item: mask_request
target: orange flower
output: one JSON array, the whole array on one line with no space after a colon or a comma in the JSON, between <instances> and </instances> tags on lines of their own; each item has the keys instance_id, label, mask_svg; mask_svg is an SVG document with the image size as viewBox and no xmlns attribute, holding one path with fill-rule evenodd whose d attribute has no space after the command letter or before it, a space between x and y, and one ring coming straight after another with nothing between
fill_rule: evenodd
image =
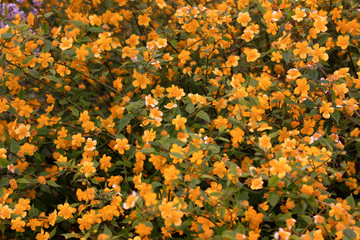
<instances>
[{"instance_id":1,"label":"orange flower","mask_svg":"<svg viewBox=\"0 0 360 240\"><path fill-rule=\"evenodd\" d=\"M253 190L258 190L263 188L263 181L262 177L257 178L253 179L252 179L250 188Z\"/></svg>"},{"instance_id":2,"label":"orange flower","mask_svg":"<svg viewBox=\"0 0 360 240\"><path fill-rule=\"evenodd\" d=\"M249 62L253 62L257 60L261 55L258 51L259 50L255 49L246 48L245 47L244 52L246 55L246 60Z\"/></svg>"},{"instance_id":3,"label":"orange flower","mask_svg":"<svg viewBox=\"0 0 360 240\"><path fill-rule=\"evenodd\" d=\"M41 64L43 68L44 68L48 67L49 63L51 63L55 60L51 57L51 53L47 52L45 53L40 53L39 57L37 58L37 62Z\"/></svg>"},{"instance_id":4,"label":"orange flower","mask_svg":"<svg viewBox=\"0 0 360 240\"><path fill-rule=\"evenodd\" d=\"M346 35L347 36L339 36L337 40L336 45L340 47L344 50L345 49L349 46L349 41L350 37Z\"/></svg>"},{"instance_id":5,"label":"orange flower","mask_svg":"<svg viewBox=\"0 0 360 240\"><path fill-rule=\"evenodd\" d=\"M135 191L132 191L132 194L129 195L126 200L123 204L123 208L125 209L129 209L135 207L135 204L138 198L138 197Z\"/></svg>"},{"instance_id":6,"label":"orange flower","mask_svg":"<svg viewBox=\"0 0 360 240\"><path fill-rule=\"evenodd\" d=\"M267 149L271 148L272 146L271 141L270 143L271 138L269 136L265 135L263 135L263 136L259 138L259 146L264 148Z\"/></svg>"},{"instance_id":7,"label":"orange flower","mask_svg":"<svg viewBox=\"0 0 360 240\"><path fill-rule=\"evenodd\" d=\"M120 154L124 154L125 150L129 150L130 148L130 144L129 146L128 141L125 137L124 139L116 139L116 145L114 146L114 150L118 150Z\"/></svg>"},{"instance_id":8,"label":"orange flower","mask_svg":"<svg viewBox=\"0 0 360 240\"><path fill-rule=\"evenodd\" d=\"M138 18L138 24L141 26L149 26L150 21L152 20L150 19L148 14L144 14L146 15L139 15Z\"/></svg>"},{"instance_id":9,"label":"orange flower","mask_svg":"<svg viewBox=\"0 0 360 240\"><path fill-rule=\"evenodd\" d=\"M306 15L306 14L305 10L301 10L298 6L295 10L295 15L292 16L293 19L298 22L301 22Z\"/></svg>"},{"instance_id":10,"label":"orange flower","mask_svg":"<svg viewBox=\"0 0 360 240\"><path fill-rule=\"evenodd\" d=\"M100 169L105 170L103 171L107 172L109 167L110 169L112 165L111 161L111 157L106 155L105 153L99 161L100 163Z\"/></svg>"},{"instance_id":11,"label":"orange flower","mask_svg":"<svg viewBox=\"0 0 360 240\"><path fill-rule=\"evenodd\" d=\"M276 240L288 240L290 238L291 234L290 232L284 231L281 227L278 232L276 232L274 237L275 237Z\"/></svg>"},{"instance_id":12,"label":"orange flower","mask_svg":"<svg viewBox=\"0 0 360 240\"><path fill-rule=\"evenodd\" d=\"M60 210L58 214L58 216L63 217L65 219L69 219L73 218L73 214L77 211L76 208L74 208L70 207L69 203L64 203L66 204L59 204L57 208L59 209L57 210Z\"/></svg>"},{"instance_id":13,"label":"orange flower","mask_svg":"<svg viewBox=\"0 0 360 240\"><path fill-rule=\"evenodd\" d=\"M24 139L26 137L30 137L30 128L31 126L29 124L25 125L26 124L21 124L15 129L15 133L18 135L19 139L20 140Z\"/></svg>"},{"instance_id":14,"label":"orange flower","mask_svg":"<svg viewBox=\"0 0 360 240\"><path fill-rule=\"evenodd\" d=\"M134 34L132 34L126 41L126 43L130 45L131 48L134 48L140 43L139 40L140 37Z\"/></svg>"},{"instance_id":15,"label":"orange flower","mask_svg":"<svg viewBox=\"0 0 360 240\"><path fill-rule=\"evenodd\" d=\"M275 160L275 159L270 161L270 167L271 165L270 172L272 175L276 175L281 179L285 177L286 173L291 171L291 167L287 164L287 162L286 158L282 157L278 159L280 160Z\"/></svg>"},{"instance_id":16,"label":"orange flower","mask_svg":"<svg viewBox=\"0 0 360 240\"><path fill-rule=\"evenodd\" d=\"M17 217L16 219L12 219L11 222L11 228L12 230L16 230L18 232L23 232L26 230L23 227L25 226L25 222L21 220L21 217Z\"/></svg>"},{"instance_id":17,"label":"orange flower","mask_svg":"<svg viewBox=\"0 0 360 240\"><path fill-rule=\"evenodd\" d=\"M172 120L172 124L175 125L175 129L178 130L181 128L181 129L185 130L186 128L185 124L187 121L187 119L183 117L182 117L179 115L177 115L175 119Z\"/></svg>"},{"instance_id":18,"label":"orange flower","mask_svg":"<svg viewBox=\"0 0 360 240\"><path fill-rule=\"evenodd\" d=\"M186 62L190 60L190 52L185 50L182 50L180 54L178 56L179 60L180 58L181 63L185 64Z\"/></svg>"},{"instance_id":19,"label":"orange flower","mask_svg":"<svg viewBox=\"0 0 360 240\"><path fill-rule=\"evenodd\" d=\"M239 23L244 27L246 27L251 20L251 18L248 12L242 13L241 11L238 15L237 19L235 20Z\"/></svg>"},{"instance_id":20,"label":"orange flower","mask_svg":"<svg viewBox=\"0 0 360 240\"><path fill-rule=\"evenodd\" d=\"M153 228L151 227L149 227L142 223L138 224L140 225L135 226L135 232L141 237L147 236L150 235Z\"/></svg>"},{"instance_id":21,"label":"orange flower","mask_svg":"<svg viewBox=\"0 0 360 240\"><path fill-rule=\"evenodd\" d=\"M303 78L296 80L297 86L294 90L294 94L300 94L302 98L303 97L306 97L310 88L309 84L307 84L307 80L306 78Z\"/></svg>"},{"instance_id":22,"label":"orange flower","mask_svg":"<svg viewBox=\"0 0 360 240\"><path fill-rule=\"evenodd\" d=\"M145 75L147 74L144 74L138 73L135 69L134 72L132 76L135 78L135 81L132 82L132 85L135 87L141 87L139 88L144 89L148 86L147 85L151 83L151 80Z\"/></svg>"},{"instance_id":23,"label":"orange flower","mask_svg":"<svg viewBox=\"0 0 360 240\"><path fill-rule=\"evenodd\" d=\"M73 39L71 38L67 39L69 38L63 37L61 40L61 42L59 46L60 49L64 51L71 48L73 43Z\"/></svg>"},{"instance_id":24,"label":"orange flower","mask_svg":"<svg viewBox=\"0 0 360 240\"><path fill-rule=\"evenodd\" d=\"M331 102L327 102L323 101L322 104L322 106L320 108L320 113L322 113L323 117L328 119L329 117L330 119L330 114L334 112L334 108L332 106L331 108L332 104Z\"/></svg>"},{"instance_id":25,"label":"orange flower","mask_svg":"<svg viewBox=\"0 0 360 240\"><path fill-rule=\"evenodd\" d=\"M41 232L36 235L36 240L46 240L50 238L50 234L48 232L44 232L43 228L42 230L41 228Z\"/></svg>"},{"instance_id":26,"label":"orange flower","mask_svg":"<svg viewBox=\"0 0 360 240\"><path fill-rule=\"evenodd\" d=\"M171 87L167 88L166 89L167 93L168 91L168 98L174 97L177 99L175 100L179 100L184 96L185 96L184 90L183 89L173 85Z\"/></svg>"},{"instance_id":27,"label":"orange flower","mask_svg":"<svg viewBox=\"0 0 360 240\"><path fill-rule=\"evenodd\" d=\"M234 67L238 66L238 60L241 58L238 56L232 55L228 57L226 64L227 67Z\"/></svg>"}]
</instances>

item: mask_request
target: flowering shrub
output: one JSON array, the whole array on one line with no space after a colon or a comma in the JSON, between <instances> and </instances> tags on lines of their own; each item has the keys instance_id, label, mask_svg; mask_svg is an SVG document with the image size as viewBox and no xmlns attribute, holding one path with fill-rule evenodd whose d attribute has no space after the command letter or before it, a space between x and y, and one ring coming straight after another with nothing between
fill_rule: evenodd
<instances>
[{"instance_id":1,"label":"flowering shrub","mask_svg":"<svg viewBox=\"0 0 360 240\"><path fill-rule=\"evenodd\" d=\"M66 0L51 1L23 0L15 3L1 2L0 57L0 229L4 237L26 239L164 239L360 239L359 207L360 115L359 111L360 97L360 7L352 0L245 0L238 1L172 0L139 1L119 0Z\"/></svg>"}]
</instances>

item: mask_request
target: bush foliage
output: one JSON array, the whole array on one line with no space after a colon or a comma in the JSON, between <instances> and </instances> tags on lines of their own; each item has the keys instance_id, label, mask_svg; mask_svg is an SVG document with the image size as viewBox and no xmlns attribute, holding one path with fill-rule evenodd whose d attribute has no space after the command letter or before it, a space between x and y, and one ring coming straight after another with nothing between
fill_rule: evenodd
<instances>
[{"instance_id":1,"label":"bush foliage","mask_svg":"<svg viewBox=\"0 0 360 240\"><path fill-rule=\"evenodd\" d=\"M360 239L359 202L360 107L360 6L352 0L107 0L22 0L15 3L1 0L0 45L0 230L5 238L28 239L178 239L306 239Z\"/></svg>"}]
</instances>

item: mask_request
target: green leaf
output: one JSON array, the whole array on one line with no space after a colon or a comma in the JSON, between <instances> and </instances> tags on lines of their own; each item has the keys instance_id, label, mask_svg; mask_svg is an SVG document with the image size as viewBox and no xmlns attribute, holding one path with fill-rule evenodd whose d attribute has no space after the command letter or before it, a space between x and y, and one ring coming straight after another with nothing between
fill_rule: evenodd
<instances>
[{"instance_id":1,"label":"green leaf","mask_svg":"<svg viewBox=\"0 0 360 240\"><path fill-rule=\"evenodd\" d=\"M11 153L15 153L15 154L19 152L20 148L20 146L18 142L16 140L12 139L11 142L10 147L10 151Z\"/></svg>"},{"instance_id":2,"label":"green leaf","mask_svg":"<svg viewBox=\"0 0 360 240\"><path fill-rule=\"evenodd\" d=\"M18 179L17 182L19 183L28 184L32 182L27 179L23 178L22 179Z\"/></svg>"},{"instance_id":3,"label":"green leaf","mask_svg":"<svg viewBox=\"0 0 360 240\"><path fill-rule=\"evenodd\" d=\"M333 113L332 112L331 117L335 120L337 124L339 123L340 115L341 115L339 110L335 109Z\"/></svg>"},{"instance_id":4,"label":"green leaf","mask_svg":"<svg viewBox=\"0 0 360 240\"><path fill-rule=\"evenodd\" d=\"M51 186L56 187L62 187L59 185L55 182L51 180L47 180L49 181L45 182Z\"/></svg>"},{"instance_id":5,"label":"green leaf","mask_svg":"<svg viewBox=\"0 0 360 240\"><path fill-rule=\"evenodd\" d=\"M310 70L306 75L306 78L310 80L312 80L316 82L317 79L318 81L318 71L313 69L314 70Z\"/></svg>"},{"instance_id":6,"label":"green leaf","mask_svg":"<svg viewBox=\"0 0 360 240\"><path fill-rule=\"evenodd\" d=\"M280 198L279 194L278 194L275 192L270 192L268 196L268 200L270 205L273 206L274 206L279 202Z\"/></svg>"},{"instance_id":7,"label":"green leaf","mask_svg":"<svg viewBox=\"0 0 360 240\"><path fill-rule=\"evenodd\" d=\"M2 158L0 158L0 167L6 168L9 164L9 163L6 159Z\"/></svg>"},{"instance_id":8,"label":"green leaf","mask_svg":"<svg viewBox=\"0 0 360 240\"><path fill-rule=\"evenodd\" d=\"M7 178L2 178L4 179L0 179L0 187L3 187L9 184L9 179Z\"/></svg>"},{"instance_id":9,"label":"green leaf","mask_svg":"<svg viewBox=\"0 0 360 240\"><path fill-rule=\"evenodd\" d=\"M55 226L55 227L50 233L49 239L50 238L51 238L56 234L57 226Z\"/></svg>"},{"instance_id":10,"label":"green leaf","mask_svg":"<svg viewBox=\"0 0 360 240\"><path fill-rule=\"evenodd\" d=\"M65 233L67 234L63 234L61 235L65 237L65 239L73 238L77 238L77 234L75 233Z\"/></svg>"},{"instance_id":11,"label":"green leaf","mask_svg":"<svg viewBox=\"0 0 360 240\"><path fill-rule=\"evenodd\" d=\"M207 113L202 110L198 112L197 115L197 116L206 121L209 122L211 121L210 118Z\"/></svg>"},{"instance_id":12,"label":"green leaf","mask_svg":"<svg viewBox=\"0 0 360 240\"><path fill-rule=\"evenodd\" d=\"M125 115L119 122L118 127L118 131L121 132L129 122L133 119L133 115L131 114L127 114L129 115Z\"/></svg>"},{"instance_id":13,"label":"green leaf","mask_svg":"<svg viewBox=\"0 0 360 240\"><path fill-rule=\"evenodd\" d=\"M184 159L184 155L180 153L176 152L173 152L169 153L169 154L177 158Z\"/></svg>"},{"instance_id":14,"label":"green leaf","mask_svg":"<svg viewBox=\"0 0 360 240\"><path fill-rule=\"evenodd\" d=\"M35 57L35 55L32 55L27 57L21 62L25 65L32 61Z\"/></svg>"},{"instance_id":15,"label":"green leaf","mask_svg":"<svg viewBox=\"0 0 360 240\"><path fill-rule=\"evenodd\" d=\"M72 112L73 116L78 117L79 117L79 111L74 107L72 107Z\"/></svg>"},{"instance_id":16,"label":"green leaf","mask_svg":"<svg viewBox=\"0 0 360 240\"><path fill-rule=\"evenodd\" d=\"M143 149L142 149L139 151L145 154L151 153L155 152L154 148L145 148Z\"/></svg>"},{"instance_id":17,"label":"green leaf","mask_svg":"<svg viewBox=\"0 0 360 240\"><path fill-rule=\"evenodd\" d=\"M53 12L48 12L44 14L44 18L47 18L51 16L52 14L53 16Z\"/></svg>"},{"instance_id":18,"label":"green leaf","mask_svg":"<svg viewBox=\"0 0 360 240\"><path fill-rule=\"evenodd\" d=\"M185 109L189 114L193 113L195 111L195 107L194 106L191 101L189 104L188 103Z\"/></svg>"},{"instance_id":19,"label":"green leaf","mask_svg":"<svg viewBox=\"0 0 360 240\"><path fill-rule=\"evenodd\" d=\"M353 229L348 228L344 230L343 233L344 237L342 238L345 240L351 240L356 239L357 236Z\"/></svg>"},{"instance_id":20,"label":"green leaf","mask_svg":"<svg viewBox=\"0 0 360 240\"><path fill-rule=\"evenodd\" d=\"M268 182L268 185L271 187L275 187L277 184L279 180L278 176L274 175L276 176L272 176Z\"/></svg>"},{"instance_id":21,"label":"green leaf","mask_svg":"<svg viewBox=\"0 0 360 240\"><path fill-rule=\"evenodd\" d=\"M1 33L1 38L8 40L9 40L15 35L13 33L7 32L2 34Z\"/></svg>"},{"instance_id":22,"label":"green leaf","mask_svg":"<svg viewBox=\"0 0 360 240\"><path fill-rule=\"evenodd\" d=\"M307 224L312 224L313 223L313 219L309 216L305 215L300 215L299 217L304 220Z\"/></svg>"},{"instance_id":23,"label":"green leaf","mask_svg":"<svg viewBox=\"0 0 360 240\"><path fill-rule=\"evenodd\" d=\"M104 229L104 233L109 236L111 237L112 235L112 233L110 229L105 225Z\"/></svg>"},{"instance_id":24,"label":"green leaf","mask_svg":"<svg viewBox=\"0 0 360 240\"><path fill-rule=\"evenodd\" d=\"M62 83L62 81L58 78L54 76L48 75L44 78L46 78L54 82L58 83Z\"/></svg>"},{"instance_id":25,"label":"green leaf","mask_svg":"<svg viewBox=\"0 0 360 240\"><path fill-rule=\"evenodd\" d=\"M350 194L346 199L347 202L351 208L355 209L356 208L356 204L352 194Z\"/></svg>"},{"instance_id":26,"label":"green leaf","mask_svg":"<svg viewBox=\"0 0 360 240\"><path fill-rule=\"evenodd\" d=\"M0 57L0 66L4 66L6 59L5 53L4 55L3 53Z\"/></svg>"},{"instance_id":27,"label":"green leaf","mask_svg":"<svg viewBox=\"0 0 360 240\"><path fill-rule=\"evenodd\" d=\"M102 28L98 27L91 27L87 30L90 32L99 33L104 31Z\"/></svg>"}]
</instances>

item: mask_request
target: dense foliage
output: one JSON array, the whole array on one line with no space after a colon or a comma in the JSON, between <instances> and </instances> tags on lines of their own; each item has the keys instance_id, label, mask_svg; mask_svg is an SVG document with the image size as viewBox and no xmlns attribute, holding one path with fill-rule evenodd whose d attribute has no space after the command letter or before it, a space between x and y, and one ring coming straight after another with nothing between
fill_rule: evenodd
<instances>
[{"instance_id":1,"label":"dense foliage","mask_svg":"<svg viewBox=\"0 0 360 240\"><path fill-rule=\"evenodd\" d=\"M23 0L12 3L0 0L0 229L4 238L29 239L161 239L306 239L360 239L359 207L360 131L360 5L350 0L68 0Z\"/></svg>"}]
</instances>

